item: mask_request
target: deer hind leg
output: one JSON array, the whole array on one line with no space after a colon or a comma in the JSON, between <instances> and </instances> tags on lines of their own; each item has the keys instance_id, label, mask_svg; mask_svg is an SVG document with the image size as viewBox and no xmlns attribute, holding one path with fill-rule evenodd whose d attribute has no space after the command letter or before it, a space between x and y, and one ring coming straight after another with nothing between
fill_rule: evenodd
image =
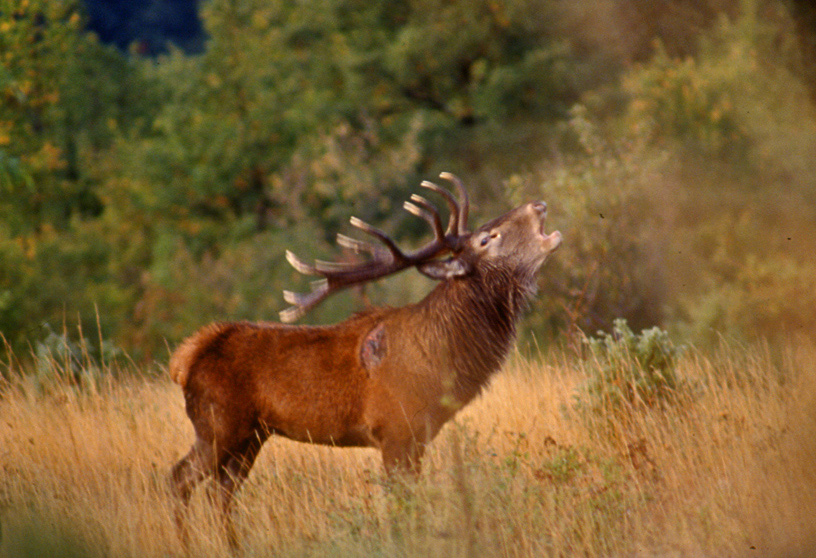
<instances>
[{"instance_id":1,"label":"deer hind leg","mask_svg":"<svg viewBox=\"0 0 816 558\"><path fill-rule=\"evenodd\" d=\"M219 493L222 507L225 512L229 511L233 496L248 475L255 461L266 438L259 432L245 440L229 454L227 458L219 467L216 473L216 480L220 489Z\"/></svg>"},{"instance_id":2,"label":"deer hind leg","mask_svg":"<svg viewBox=\"0 0 816 558\"><path fill-rule=\"evenodd\" d=\"M215 472L214 464L217 458L214 451L213 444L198 438L187 455L180 460L173 468L170 474L170 490L177 500L177 505L175 511L175 521L182 542L186 548L189 543L189 535L187 527L186 513L194 489L201 481Z\"/></svg>"},{"instance_id":3,"label":"deer hind leg","mask_svg":"<svg viewBox=\"0 0 816 558\"><path fill-rule=\"evenodd\" d=\"M212 444L205 442L199 438L186 456L181 459L173 468L170 475L171 489L174 495L186 506L189 502L193 491L198 484L208 476L214 473L215 457Z\"/></svg>"},{"instance_id":4,"label":"deer hind leg","mask_svg":"<svg viewBox=\"0 0 816 558\"><path fill-rule=\"evenodd\" d=\"M171 491L180 503L176 510L176 522L183 541L188 542L188 535L186 525L186 511L195 487L208 477L213 476L216 482L216 497L221 505L227 534L230 544L234 546L235 537L229 517L229 510L233 495L248 474L256 458L265 439L261 434L257 433L230 448L219 447L217 442L208 442L199 437L188 454L173 467L170 476Z\"/></svg>"},{"instance_id":5,"label":"deer hind leg","mask_svg":"<svg viewBox=\"0 0 816 558\"><path fill-rule=\"evenodd\" d=\"M244 441L239 448L232 452L224 464L219 467L216 476L225 529L229 544L232 549L238 549L238 538L231 517L231 507L234 495L248 475L255 461L266 438L260 432L256 432L253 436Z\"/></svg>"}]
</instances>

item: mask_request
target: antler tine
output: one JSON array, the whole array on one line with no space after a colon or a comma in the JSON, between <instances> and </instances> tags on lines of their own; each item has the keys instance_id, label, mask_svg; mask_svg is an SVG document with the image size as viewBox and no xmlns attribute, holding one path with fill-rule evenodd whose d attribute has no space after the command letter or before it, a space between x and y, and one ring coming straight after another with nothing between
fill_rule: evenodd
<instances>
[{"instance_id":1,"label":"antler tine","mask_svg":"<svg viewBox=\"0 0 816 558\"><path fill-rule=\"evenodd\" d=\"M430 181L425 180L421 184L422 187L429 189L443 196L450 210L450 216L446 234L448 235L457 233L457 228L459 217L459 206L452 194L447 190Z\"/></svg>"},{"instance_id":2,"label":"antler tine","mask_svg":"<svg viewBox=\"0 0 816 558\"><path fill-rule=\"evenodd\" d=\"M285 255L286 259L290 264L294 268L300 273L307 275L319 275L318 270L314 267L304 262L297 257L292 251L286 250Z\"/></svg>"},{"instance_id":3,"label":"antler tine","mask_svg":"<svg viewBox=\"0 0 816 558\"><path fill-rule=\"evenodd\" d=\"M295 306L293 306L279 312L279 317L282 323L292 323L296 321L304 315L307 311L302 308Z\"/></svg>"},{"instance_id":4,"label":"antler tine","mask_svg":"<svg viewBox=\"0 0 816 558\"><path fill-rule=\"evenodd\" d=\"M386 251L382 247L373 245L367 242L352 238L338 232L336 240L339 245L356 253L366 252L372 255L376 259L382 259L384 254Z\"/></svg>"},{"instance_id":5,"label":"antler tine","mask_svg":"<svg viewBox=\"0 0 816 558\"><path fill-rule=\"evenodd\" d=\"M395 261L405 261L405 254L399 249L391 238L387 234L363 221L356 217L350 217L350 224L368 234L376 237L384 244L391 254Z\"/></svg>"},{"instance_id":6,"label":"antler tine","mask_svg":"<svg viewBox=\"0 0 816 558\"><path fill-rule=\"evenodd\" d=\"M429 203L426 199L416 194L411 194L411 201L404 202L403 206L406 210L414 215L419 217L426 221L431 227L434 232L435 240L444 240L445 234L439 214L435 207Z\"/></svg>"},{"instance_id":7,"label":"antler tine","mask_svg":"<svg viewBox=\"0 0 816 558\"><path fill-rule=\"evenodd\" d=\"M315 260L314 267L319 274L329 274L341 272L346 272L355 270L358 266L358 264L353 262L332 262L320 260Z\"/></svg>"},{"instance_id":8,"label":"antler tine","mask_svg":"<svg viewBox=\"0 0 816 558\"><path fill-rule=\"evenodd\" d=\"M285 290L283 292L284 301L294 305L278 313L283 323L291 323L299 319L312 308L318 304L332 292L329 286L328 281L324 280L312 282L312 289L309 293L303 294Z\"/></svg>"},{"instance_id":9,"label":"antler tine","mask_svg":"<svg viewBox=\"0 0 816 558\"><path fill-rule=\"evenodd\" d=\"M440 178L447 180L453 183L457 191L461 204L460 212L457 229L458 235L463 235L467 233L467 225L469 209L469 198L466 190L461 180L451 173L447 172L440 173Z\"/></svg>"}]
</instances>

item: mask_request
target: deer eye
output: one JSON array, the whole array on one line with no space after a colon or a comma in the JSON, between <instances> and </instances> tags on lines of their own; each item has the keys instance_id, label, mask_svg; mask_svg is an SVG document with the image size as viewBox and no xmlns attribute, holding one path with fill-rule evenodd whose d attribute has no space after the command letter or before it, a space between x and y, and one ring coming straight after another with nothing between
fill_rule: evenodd
<instances>
[{"instance_id":1,"label":"deer eye","mask_svg":"<svg viewBox=\"0 0 816 558\"><path fill-rule=\"evenodd\" d=\"M482 247L486 246L491 239L494 239L500 236L500 233L496 232L492 232L491 234L484 236L480 242L480 246L482 246Z\"/></svg>"}]
</instances>

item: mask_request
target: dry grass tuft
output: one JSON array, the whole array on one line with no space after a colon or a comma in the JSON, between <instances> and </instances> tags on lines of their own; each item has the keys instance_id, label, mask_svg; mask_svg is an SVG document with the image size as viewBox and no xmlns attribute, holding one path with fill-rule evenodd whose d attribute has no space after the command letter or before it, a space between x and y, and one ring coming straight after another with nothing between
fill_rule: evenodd
<instances>
[{"instance_id":1,"label":"dry grass tuft","mask_svg":"<svg viewBox=\"0 0 816 558\"><path fill-rule=\"evenodd\" d=\"M594 364L555 354L536 362L516 357L481 398L444 429L427 455L424 474L417 482L389 483L384 479L377 452L309 446L276 439L268 443L236 502L234 517L244 555L315 556L808 556L816 549L816 369L816 346L801 344L777 353L765 348L724 347L714 354L689 353L677 369L688 393L664 409L631 409L612 431L608 428L610 416L577 412L575 398ZM190 515L190 548L184 549L175 530L173 505L165 491L165 474L192 442L192 430L184 414L180 390L166 380L123 379L84 386L58 379L45 390L24 376L4 385L0 397L0 556L228 556L231 551L204 489L195 495Z\"/></svg>"}]
</instances>

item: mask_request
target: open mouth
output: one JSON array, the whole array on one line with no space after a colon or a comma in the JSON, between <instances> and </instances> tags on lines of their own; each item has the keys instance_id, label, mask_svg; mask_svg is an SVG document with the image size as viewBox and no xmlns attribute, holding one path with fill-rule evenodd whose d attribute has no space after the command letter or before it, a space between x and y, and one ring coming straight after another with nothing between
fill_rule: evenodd
<instances>
[{"instance_id":1,"label":"open mouth","mask_svg":"<svg viewBox=\"0 0 816 558\"><path fill-rule=\"evenodd\" d=\"M546 213L541 217L540 222L539 235L546 239L548 235L546 231Z\"/></svg>"},{"instance_id":2,"label":"open mouth","mask_svg":"<svg viewBox=\"0 0 816 558\"><path fill-rule=\"evenodd\" d=\"M547 215L547 205L543 202L534 202L533 206L539 217L539 228L538 233L541 238L542 242L547 242L551 244L550 250L556 249L561 243L562 237L560 231L555 231L547 235L545 228Z\"/></svg>"},{"instance_id":3,"label":"open mouth","mask_svg":"<svg viewBox=\"0 0 816 558\"><path fill-rule=\"evenodd\" d=\"M547 239L548 235L546 232L547 208L546 204L542 202L536 202L534 205L539 217L539 228L538 233L543 239Z\"/></svg>"}]
</instances>

